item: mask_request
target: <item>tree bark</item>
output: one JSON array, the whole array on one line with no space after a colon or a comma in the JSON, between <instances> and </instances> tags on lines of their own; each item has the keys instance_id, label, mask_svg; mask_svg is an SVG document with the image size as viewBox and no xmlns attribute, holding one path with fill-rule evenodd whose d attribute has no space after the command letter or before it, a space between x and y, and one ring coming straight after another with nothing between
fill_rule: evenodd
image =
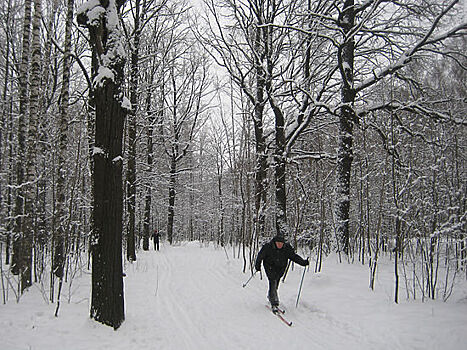
<instances>
[{"instance_id":1,"label":"tree bark","mask_svg":"<svg viewBox=\"0 0 467 350\"><path fill-rule=\"evenodd\" d=\"M61 90L59 110L60 117L59 128L59 140L57 160L58 164L57 174L56 217L57 228L54 239L54 251L53 268L55 276L59 278L63 278L63 270L65 258L65 243L67 231L65 218L66 214L66 165L68 142L68 115L69 93L71 62L71 31L73 23L73 16L74 0L68 0L66 22L63 67L62 85Z\"/></svg>"},{"instance_id":2,"label":"tree bark","mask_svg":"<svg viewBox=\"0 0 467 350\"><path fill-rule=\"evenodd\" d=\"M264 33L263 35L267 62L267 76L265 85L267 90L268 100L273 112L275 119L275 139L274 162L275 194L275 208L276 230L276 234L285 237L289 237L290 231L287 223L286 184L286 150L285 119L282 109L276 103L274 96L272 79L274 72L274 64L271 56L273 49L273 27L268 27L263 29Z\"/></svg>"},{"instance_id":3,"label":"tree bark","mask_svg":"<svg viewBox=\"0 0 467 350\"><path fill-rule=\"evenodd\" d=\"M11 217L11 187L12 183L11 181L12 173L11 169L12 157L12 127L11 122L12 114L8 105L12 105L7 100L7 96L9 89L8 84L10 77L10 35L8 30L6 32L5 64L4 71L4 81L2 97L2 131L0 131L0 147L3 147L3 139L7 140L8 147L5 147L5 151L9 154L4 158L8 160L8 181L7 179L8 186L7 190L6 211L2 214L9 218ZM10 264L10 252L12 221L11 219L7 219L6 225L7 231L5 237L6 244L5 253L5 264ZM9 29L11 22L11 0L8 0L6 20L6 25ZM0 168L6 169L6 165L3 161L3 154L0 150ZM3 208L4 199L0 189L0 206Z\"/></svg>"},{"instance_id":4,"label":"tree bark","mask_svg":"<svg viewBox=\"0 0 467 350\"><path fill-rule=\"evenodd\" d=\"M91 6L80 8L78 15L78 23L89 28L92 49L98 59L93 61L98 65L92 70L98 76L93 76L96 113L93 184L94 205L92 214L93 230L91 241L92 263L92 290L90 316L97 321L117 329L124 320L124 303L122 253L122 226L123 204L122 171L123 162L122 153L122 147L124 120L128 106L123 96L122 87L124 76L125 57L120 54L124 51L121 43L122 38L117 20L119 11L125 1L105 0L100 0L98 4L88 2ZM98 21L90 21L88 17L88 11L100 6L103 14Z\"/></svg>"},{"instance_id":5,"label":"tree bark","mask_svg":"<svg viewBox=\"0 0 467 350\"><path fill-rule=\"evenodd\" d=\"M353 124L356 117L352 107L356 95L353 84L354 52L354 38L348 36L354 26L355 18L354 0L346 0L343 6L343 10L339 19L339 25L342 29L344 34L344 40L338 51L338 62L342 80L341 95L343 106L340 111L339 118L339 135L336 176L337 175L335 212L336 216L336 231L340 250L349 255L349 245L350 231L349 227L350 209L350 189L351 167L353 156Z\"/></svg>"},{"instance_id":6,"label":"tree bark","mask_svg":"<svg viewBox=\"0 0 467 350\"><path fill-rule=\"evenodd\" d=\"M266 175L267 163L267 158L266 141L264 136L263 123L263 117L266 100L264 96L266 82L265 81L265 72L261 61L255 61L255 90L254 113L253 123L254 127L256 160L255 165L255 211L254 220L256 237L263 237L265 229L265 213L264 208L266 201L267 179ZM254 43L256 52L261 52L261 30L257 28L255 35L255 41Z\"/></svg>"},{"instance_id":7,"label":"tree bark","mask_svg":"<svg viewBox=\"0 0 467 350\"><path fill-rule=\"evenodd\" d=\"M129 114L129 128L128 137L129 135L128 156L127 185L127 195L128 213L129 219L127 237L127 261L136 261L135 242L135 226L136 194L136 138L136 124L138 100L138 85L139 63L139 50L141 30L140 25L140 0L136 0L134 7L134 28L133 41L131 53L130 100L132 106L132 110Z\"/></svg>"},{"instance_id":8,"label":"tree bark","mask_svg":"<svg viewBox=\"0 0 467 350\"><path fill-rule=\"evenodd\" d=\"M173 243L173 230L174 224L175 206L176 188L175 190L176 180L176 155L179 151L173 150L172 153L170 166L169 185L169 198L168 209L167 232L167 237L170 245ZM178 148L177 145L173 147Z\"/></svg>"},{"instance_id":9,"label":"tree bark","mask_svg":"<svg viewBox=\"0 0 467 350\"><path fill-rule=\"evenodd\" d=\"M153 137L154 127L154 114L151 109L152 101L152 91L154 76L154 72L152 72L148 85L146 99L146 104L147 124L148 122L147 131L147 175L151 174L153 165L154 149ZM143 231L143 250L149 250L149 241L150 236L151 216L152 194L151 188L152 184L150 180L148 180L146 193L145 198L144 218Z\"/></svg>"},{"instance_id":10,"label":"tree bark","mask_svg":"<svg viewBox=\"0 0 467 350\"><path fill-rule=\"evenodd\" d=\"M37 144L38 126L38 121L40 113L40 105L39 94L40 96L41 53L40 36L41 0L34 0L34 15L32 20L31 67L31 83L30 106L27 140L26 167L26 180L27 182L24 200L24 219L22 233L21 263L22 267L21 282L21 293L32 284L32 256L33 242L36 231L35 222L36 213L35 212L36 193L35 189L36 175Z\"/></svg>"},{"instance_id":11,"label":"tree bark","mask_svg":"<svg viewBox=\"0 0 467 350\"><path fill-rule=\"evenodd\" d=\"M16 168L16 182L17 186L15 204L15 230L16 238L13 243L13 247L12 264L11 268L14 275L22 274L23 269L22 260L22 247L23 239L22 234L23 226L24 204L24 191L23 184L25 179L24 168L26 148L26 127L29 102L28 98L29 72L30 40L32 11L32 0L26 0L24 5L25 9L22 44L22 53L19 76L19 88L20 94L18 124L18 138Z\"/></svg>"}]
</instances>

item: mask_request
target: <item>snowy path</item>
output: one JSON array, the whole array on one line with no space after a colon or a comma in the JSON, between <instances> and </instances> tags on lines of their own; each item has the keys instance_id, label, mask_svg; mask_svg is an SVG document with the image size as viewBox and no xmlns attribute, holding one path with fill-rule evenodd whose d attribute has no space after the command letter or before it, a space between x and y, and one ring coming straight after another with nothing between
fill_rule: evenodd
<instances>
[{"instance_id":1,"label":"snowy path","mask_svg":"<svg viewBox=\"0 0 467 350\"><path fill-rule=\"evenodd\" d=\"M39 349L122 349L219 350L240 349L244 350L367 349L462 349L467 342L467 295L450 303L434 302L425 304L414 302L396 305L392 301L391 265L380 267L388 273L380 273L376 292L370 292L366 286L368 270L360 265L336 264L331 258L326 261L323 274L306 273L299 309L294 307L303 268L298 266L288 274L286 283L281 284L279 291L281 301L287 310L286 317L294 322L292 327L287 327L266 309L267 280L255 277L245 289L241 286L250 276L241 272L242 260L232 259L232 251L228 249L229 260L222 249L210 247L201 249L198 242L172 247L163 244L160 252L139 252L137 262L126 264L125 293L126 320L117 332L89 319L90 275L86 274L74 279L71 291L64 289L64 298L71 294L71 304L63 303L59 318L52 317L56 305L45 304L39 286L30 290L17 305L12 299L7 305L0 305L0 350Z\"/></svg>"},{"instance_id":2,"label":"snowy path","mask_svg":"<svg viewBox=\"0 0 467 350\"><path fill-rule=\"evenodd\" d=\"M182 247L173 247L159 253L149 252L135 264L131 266L127 284L143 285L145 280L149 288L128 291L127 298L138 302L134 305L127 304L127 317L131 317L134 312L155 327L147 330L165 340L162 348L181 349L301 349L307 344L310 348L323 349L372 349L377 348L378 341L369 339L364 330L345 322L336 320L306 303L306 292L302 296L302 303L299 309L295 310L295 301L298 284L288 280L299 281L303 269L299 268L289 274L287 284L281 285L279 292L288 311L286 317L293 321L293 327L289 328L278 320L265 307L266 303L267 281L255 277L246 288L242 288L242 283L249 277L241 273L241 262L237 260L227 259L224 251L220 249L216 250L196 248L189 253ZM154 298L156 302L150 302L146 305L138 303L146 298Z\"/></svg>"}]
</instances>

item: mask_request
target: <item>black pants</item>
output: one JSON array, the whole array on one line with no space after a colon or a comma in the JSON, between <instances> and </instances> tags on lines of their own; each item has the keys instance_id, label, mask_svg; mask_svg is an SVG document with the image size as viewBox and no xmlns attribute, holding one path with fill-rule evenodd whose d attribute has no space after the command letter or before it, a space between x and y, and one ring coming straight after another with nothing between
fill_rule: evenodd
<instances>
[{"instance_id":1,"label":"black pants","mask_svg":"<svg viewBox=\"0 0 467 350\"><path fill-rule=\"evenodd\" d=\"M159 240L154 239L154 250L160 251L159 250Z\"/></svg>"},{"instance_id":2,"label":"black pants","mask_svg":"<svg viewBox=\"0 0 467 350\"><path fill-rule=\"evenodd\" d=\"M269 285L268 298L272 306L279 306L278 289L280 279L277 280L269 279Z\"/></svg>"}]
</instances>

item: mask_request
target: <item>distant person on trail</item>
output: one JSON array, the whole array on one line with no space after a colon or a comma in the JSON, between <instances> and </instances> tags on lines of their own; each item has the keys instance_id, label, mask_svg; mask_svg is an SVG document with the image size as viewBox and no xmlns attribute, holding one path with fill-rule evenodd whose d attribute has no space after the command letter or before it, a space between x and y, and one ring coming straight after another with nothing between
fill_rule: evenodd
<instances>
[{"instance_id":1,"label":"distant person on trail","mask_svg":"<svg viewBox=\"0 0 467 350\"><path fill-rule=\"evenodd\" d=\"M159 250L159 234L157 230L158 229L155 229L152 236L154 243L154 250L160 251Z\"/></svg>"},{"instance_id":2,"label":"distant person on trail","mask_svg":"<svg viewBox=\"0 0 467 350\"><path fill-rule=\"evenodd\" d=\"M284 275L289 259L302 266L306 266L309 265L309 259L305 260L296 253L290 244L286 243L284 237L277 235L269 242L263 245L258 254L255 265L257 271L261 271L261 265L262 261L269 281L268 299L271 304L272 311L277 311L279 306L278 289L280 278Z\"/></svg>"}]
</instances>

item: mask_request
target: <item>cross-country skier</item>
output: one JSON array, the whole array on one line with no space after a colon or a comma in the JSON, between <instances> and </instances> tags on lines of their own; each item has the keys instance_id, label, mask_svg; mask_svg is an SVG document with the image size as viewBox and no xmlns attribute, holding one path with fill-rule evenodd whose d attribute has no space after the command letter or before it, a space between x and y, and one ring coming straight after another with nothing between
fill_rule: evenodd
<instances>
[{"instance_id":1,"label":"cross-country skier","mask_svg":"<svg viewBox=\"0 0 467 350\"><path fill-rule=\"evenodd\" d=\"M156 228L152 235L152 236L154 243L154 250L160 251L159 250L159 241L160 235Z\"/></svg>"},{"instance_id":2,"label":"cross-country skier","mask_svg":"<svg viewBox=\"0 0 467 350\"><path fill-rule=\"evenodd\" d=\"M284 237L280 236L275 236L271 241L263 245L257 256L255 267L257 271L261 271L261 265L262 261L269 281L269 285L268 298L271 304L272 309L275 313L279 307L278 289L280 278L284 275L289 259L302 266L306 266L309 265L309 259L305 260L297 254L295 252L291 245L285 242Z\"/></svg>"}]
</instances>

